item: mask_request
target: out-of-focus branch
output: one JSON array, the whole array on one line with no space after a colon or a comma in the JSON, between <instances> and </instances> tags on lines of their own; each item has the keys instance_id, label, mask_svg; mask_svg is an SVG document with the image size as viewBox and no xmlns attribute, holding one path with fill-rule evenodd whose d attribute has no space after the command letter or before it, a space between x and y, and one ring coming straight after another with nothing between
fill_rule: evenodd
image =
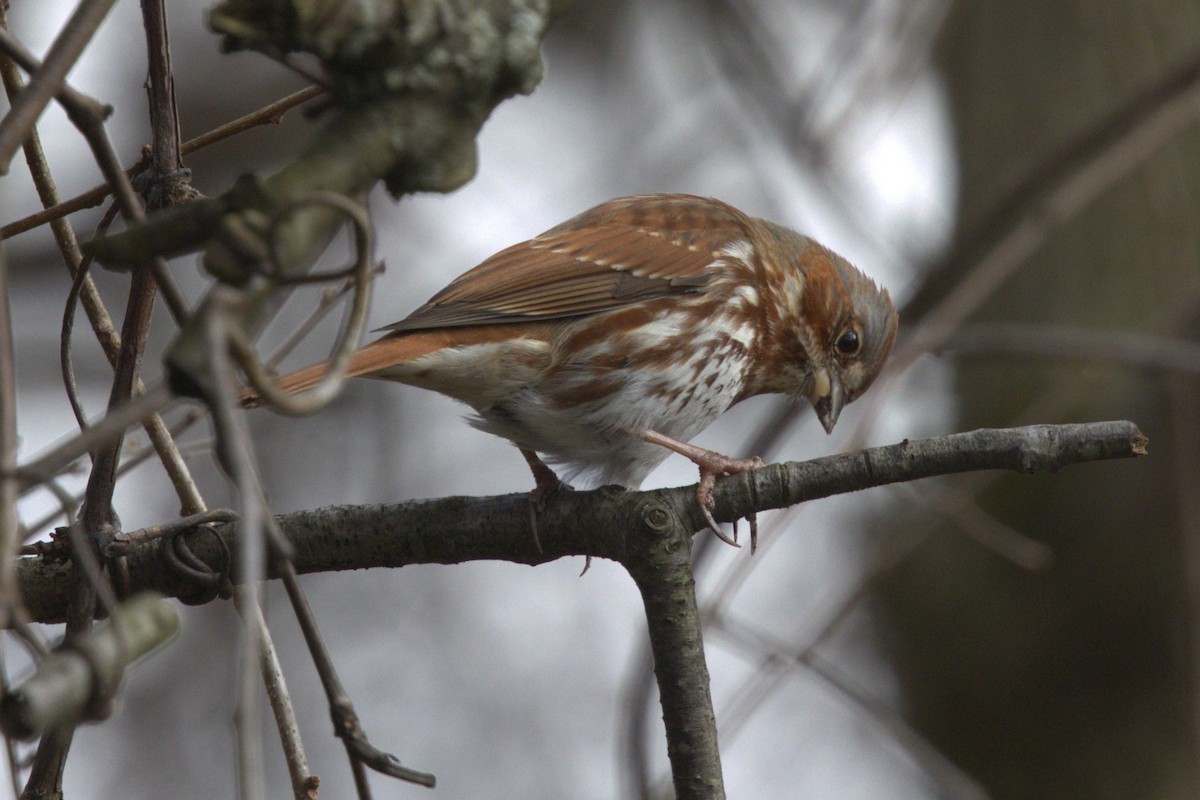
<instances>
[{"instance_id":1,"label":"out-of-focus branch","mask_svg":"<svg viewBox=\"0 0 1200 800\"><path fill-rule=\"evenodd\" d=\"M108 716L96 706L106 706L126 667L172 637L179 628L179 615L171 604L152 594L144 594L121 604L117 619L87 635L78 637L41 660L33 674L10 690L0 702L0 725L7 736L29 739L47 730L74 724L84 719Z\"/></svg>"},{"instance_id":2,"label":"out-of-focus branch","mask_svg":"<svg viewBox=\"0 0 1200 800\"><path fill-rule=\"evenodd\" d=\"M299 197L324 189L359 199L381 179L395 197L416 191L451 191L474 176L477 158L475 136L496 105L514 94L530 92L542 78L541 40L554 16L543 3L526 0L490 0L484 3L421 4L438 24L424 25L425 15L389 3L350 5L332 19L305 0L288 0L292 25L267 25L271 18L258 3L228 0L211 11L209 24L223 35L226 49L255 49L282 59L297 51L317 55L341 106L324 129L295 161L266 178L241 181L220 198L153 218L149 223L90 244L100 261L115 267L139 262L151 255L174 255L205 247L205 266L217 277L240 286L252 277L264 254L254 243L260 221ZM293 218L280 234L274 257L291 274L303 273L341 220L326 209L311 208Z\"/></svg>"},{"instance_id":3,"label":"out-of-focus branch","mask_svg":"<svg viewBox=\"0 0 1200 800\"><path fill-rule=\"evenodd\" d=\"M575 554L625 560L624 532L634 526L640 503L654 497L676 511L692 531L701 531L706 525L695 505L693 488L684 487L635 493L609 487L589 492L564 492L553 495L539 518L540 551L529 534L528 494L474 498L454 497L387 505L339 506L281 515L276 519L294 548L293 562L300 573L482 560L503 560L533 565ZM1052 472L1074 463L1133 457L1146 453L1146 439L1132 422L1119 421L975 431L913 441L813 460L771 465L752 473L719 479L714 492L716 518L720 521L834 495L893 483L975 470L1003 469L1024 472ZM21 588L34 620L50 622L62 619L69 578L62 566L25 558L18 563ZM189 597L197 594L194 582L170 568L161 540L129 549L130 589L154 588L169 596ZM188 541L197 558L226 571L228 553L237 553L238 523L218 527L222 542L210 534Z\"/></svg>"},{"instance_id":4,"label":"out-of-focus branch","mask_svg":"<svg viewBox=\"0 0 1200 800\"><path fill-rule=\"evenodd\" d=\"M170 391L160 384L110 412L85 431L44 453L32 461L18 467L19 479L22 492L28 491L44 481L51 478L77 458L123 434L128 427L139 423L163 409L173 401Z\"/></svg>"},{"instance_id":5,"label":"out-of-focus branch","mask_svg":"<svg viewBox=\"0 0 1200 800\"><path fill-rule=\"evenodd\" d=\"M1065 359L1119 364L1135 368L1200 375L1200 342L1173 337L1113 330L1090 330L1072 326L1048 324L1015 324L991 323L969 325L945 336L941 350L959 356L985 357L990 356Z\"/></svg>"},{"instance_id":6,"label":"out-of-focus branch","mask_svg":"<svg viewBox=\"0 0 1200 800\"><path fill-rule=\"evenodd\" d=\"M116 0L83 0L62 29L47 53L45 61L32 76L29 84L12 104L9 112L0 123L0 174L6 174L12 158L36 123L45 107L63 88L66 76L96 32Z\"/></svg>"},{"instance_id":7,"label":"out-of-focus branch","mask_svg":"<svg viewBox=\"0 0 1200 800\"><path fill-rule=\"evenodd\" d=\"M964 235L928 272L917 292L900 311L909 324L903 346L919 352L940 347L947 333L964 321L1052 232L1200 115L1200 58L1196 58L1129 101L1031 169L1028 177L1008 194L978 227Z\"/></svg>"},{"instance_id":8,"label":"out-of-focus branch","mask_svg":"<svg viewBox=\"0 0 1200 800\"><path fill-rule=\"evenodd\" d=\"M0 472L0 536L0 618L7 622L12 610L19 607L20 597L16 580L16 552L21 538L17 508L19 493L16 471L19 443L16 412L16 395L17 387L7 262L4 252L0 249Z\"/></svg>"},{"instance_id":9,"label":"out-of-focus branch","mask_svg":"<svg viewBox=\"0 0 1200 800\"><path fill-rule=\"evenodd\" d=\"M293 794L296 800L316 800L320 779L311 773L300 733L299 725L279 658L260 605L254 604L250 610L253 616L247 616L247 609L244 604L238 602L241 589L235 591L233 596L246 625L253 625L259 632L260 649L258 654L260 671L279 734L292 786Z\"/></svg>"}]
</instances>

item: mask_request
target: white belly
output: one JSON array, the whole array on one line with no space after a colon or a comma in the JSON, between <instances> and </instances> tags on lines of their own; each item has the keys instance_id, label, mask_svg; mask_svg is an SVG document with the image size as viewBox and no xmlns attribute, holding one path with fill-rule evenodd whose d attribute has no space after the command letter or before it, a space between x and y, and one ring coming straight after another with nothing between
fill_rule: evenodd
<instances>
[{"instance_id":1,"label":"white belly","mask_svg":"<svg viewBox=\"0 0 1200 800\"><path fill-rule=\"evenodd\" d=\"M474 425L544 455L552 463L564 466L567 480L582 478L598 485L616 483L635 489L671 451L641 440L640 433L649 429L686 442L708 426L743 394L747 378L750 331L730 331L717 328L708 331L685 352L677 352L670 362L640 370L618 365L606 370L596 368L595 363L610 363L620 347L645 346L646 338L632 331L625 341L605 341L551 366L546 372L511 395L487 407L477 407L479 416ZM722 347L732 336L741 347Z\"/></svg>"}]
</instances>

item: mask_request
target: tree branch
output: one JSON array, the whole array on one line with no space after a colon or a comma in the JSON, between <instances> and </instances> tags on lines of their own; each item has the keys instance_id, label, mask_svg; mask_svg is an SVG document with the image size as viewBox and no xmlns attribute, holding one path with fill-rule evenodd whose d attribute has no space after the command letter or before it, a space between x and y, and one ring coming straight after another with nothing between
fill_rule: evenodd
<instances>
[{"instance_id":1,"label":"tree branch","mask_svg":"<svg viewBox=\"0 0 1200 800\"><path fill-rule=\"evenodd\" d=\"M540 551L529 529L529 496L523 493L479 498L452 497L385 505L337 506L280 515L277 521L295 548L293 563L300 574L427 563L450 564L476 560L501 560L536 565L570 555L590 555L626 562L629 554L628 532L639 528L642 503L653 501L675 511L693 533L706 527L690 486L634 493L609 486L592 492L556 492L539 518ZM1147 440L1132 422L1115 421L1064 425L1038 425L1009 429L988 429L912 441L809 461L770 465L756 472L719 479L714 492L716 518L723 521L833 495L904 481L977 470L1006 469L1024 472L1052 472L1071 464L1145 455ZM191 573L173 568L172 550L183 540L191 554L218 571L237 575L229 556L238 551L239 522L134 546L127 555L131 590L152 589L187 601L206 602L212 597ZM72 580L69 567L26 557L18 563L19 583L33 619L43 622L62 621Z\"/></svg>"},{"instance_id":2,"label":"tree branch","mask_svg":"<svg viewBox=\"0 0 1200 800\"><path fill-rule=\"evenodd\" d=\"M641 525L627 539L630 550L624 563L637 585L645 606L652 654L662 708L675 793L678 800L694 798L721 800L725 797L716 723L711 698L710 679L703 647L702 627L691 566L692 544L681 518L674 517L666 504L650 502L642 504Z\"/></svg>"}]
</instances>

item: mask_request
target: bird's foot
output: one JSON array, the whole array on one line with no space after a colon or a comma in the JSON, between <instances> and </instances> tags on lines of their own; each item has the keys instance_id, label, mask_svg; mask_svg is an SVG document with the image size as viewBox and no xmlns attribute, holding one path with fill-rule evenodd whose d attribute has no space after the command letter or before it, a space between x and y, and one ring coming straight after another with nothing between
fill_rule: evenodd
<instances>
[{"instance_id":1,"label":"bird's foot","mask_svg":"<svg viewBox=\"0 0 1200 800\"><path fill-rule=\"evenodd\" d=\"M759 457L745 458L733 458L711 450L677 440L652 430L641 432L641 439L665 447L687 458L697 465L700 475L695 498L709 527L719 539L735 547L741 546L737 543L737 521L733 522L734 539L722 533L712 513L714 506L712 491L717 476L745 473L765 466L765 462ZM757 524L755 514L747 516L751 534L751 553L755 552L757 544Z\"/></svg>"}]
</instances>

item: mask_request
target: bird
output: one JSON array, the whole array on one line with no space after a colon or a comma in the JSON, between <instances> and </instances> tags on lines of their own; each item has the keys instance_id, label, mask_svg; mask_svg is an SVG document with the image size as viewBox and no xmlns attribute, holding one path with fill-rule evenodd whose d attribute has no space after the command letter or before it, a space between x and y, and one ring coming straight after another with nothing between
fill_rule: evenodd
<instances>
[{"instance_id":1,"label":"bird","mask_svg":"<svg viewBox=\"0 0 1200 800\"><path fill-rule=\"evenodd\" d=\"M687 194L647 194L610 199L534 237L496 253L457 278L405 318L379 330L383 336L355 351L347 375L394 381L432 390L464 403L474 411L470 424L515 443L534 472L533 507L541 508L551 493L578 478L635 489L672 451L693 460L701 474L695 495L708 525L727 542L712 516L715 477L763 467L760 458L731 458L688 442L733 405L752 396L778 392L811 404L823 428L831 434L845 405L866 392L883 368L896 338L898 316L888 293L843 257L787 227L748 215L719 200ZM317 364L278 378L279 388L297 394L320 383L329 365Z\"/></svg>"}]
</instances>

